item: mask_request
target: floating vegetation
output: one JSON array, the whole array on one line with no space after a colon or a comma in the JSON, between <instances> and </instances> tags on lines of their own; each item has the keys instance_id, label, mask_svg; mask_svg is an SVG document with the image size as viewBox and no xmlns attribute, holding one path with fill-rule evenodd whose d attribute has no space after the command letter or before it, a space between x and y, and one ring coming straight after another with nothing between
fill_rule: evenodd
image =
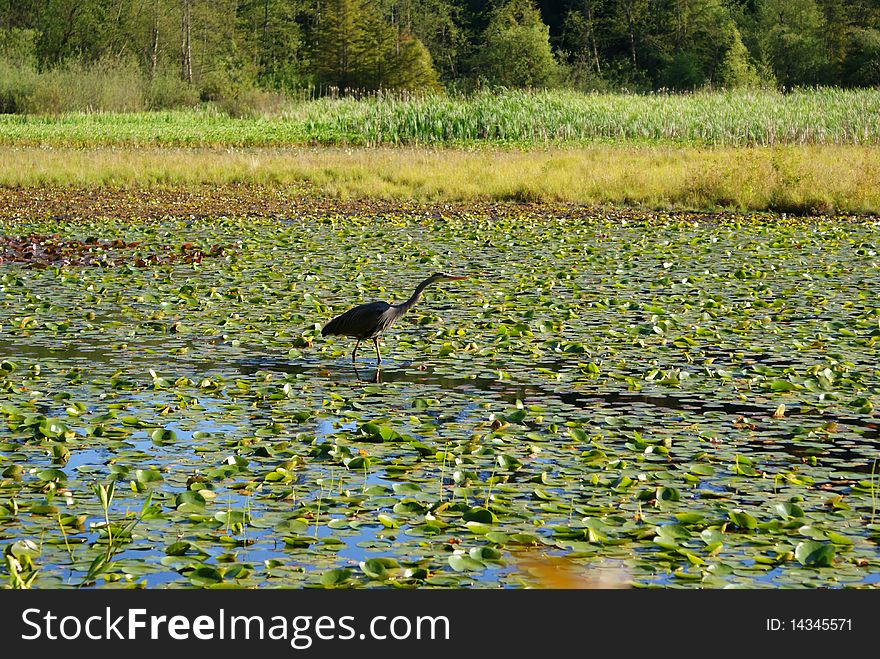
<instances>
[{"instance_id":1,"label":"floating vegetation","mask_svg":"<svg viewBox=\"0 0 880 659\"><path fill-rule=\"evenodd\" d=\"M34 234L23 237L0 236L0 264L11 262L24 264L31 268L42 268L52 265L62 266L87 265L115 267L125 262L139 267L154 265L180 263L198 263L206 256L211 257L223 255L225 249L217 244L205 249L194 246L192 242L185 242L177 246L157 245L153 251L137 252L140 242L126 242L120 239L101 241L91 236L84 240L64 239L57 235L39 235Z\"/></svg>"},{"instance_id":2,"label":"floating vegetation","mask_svg":"<svg viewBox=\"0 0 880 659\"><path fill-rule=\"evenodd\" d=\"M880 329L878 227L874 219L743 217L518 207L374 213L367 204L343 214L329 210L274 217L42 218L38 215L0 220L0 232L14 254L42 244L41 269L26 259L7 258L0 267L0 532L2 583L10 587L317 587L872 587L880 580L877 461ZM323 322L360 301L405 299L415 283L439 269L470 275L460 286L433 289L397 326L380 371L371 360L351 365L349 342L319 336ZM92 267L86 256L99 246L115 267Z\"/></svg>"}]
</instances>

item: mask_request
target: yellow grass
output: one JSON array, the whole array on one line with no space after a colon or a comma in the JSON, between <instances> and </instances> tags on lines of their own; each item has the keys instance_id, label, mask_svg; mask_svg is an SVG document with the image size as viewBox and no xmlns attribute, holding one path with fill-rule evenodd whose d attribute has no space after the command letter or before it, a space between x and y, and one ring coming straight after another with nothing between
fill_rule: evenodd
<instances>
[{"instance_id":1,"label":"yellow grass","mask_svg":"<svg viewBox=\"0 0 880 659\"><path fill-rule=\"evenodd\" d=\"M0 186L148 187L249 183L279 187L304 186L315 194L336 198L365 198L421 202L516 201L638 205L653 208L764 210L869 213L880 213L880 146L789 146L721 148L598 145L588 147L522 151L404 148L239 149L109 148L87 149L0 147Z\"/></svg>"}]
</instances>

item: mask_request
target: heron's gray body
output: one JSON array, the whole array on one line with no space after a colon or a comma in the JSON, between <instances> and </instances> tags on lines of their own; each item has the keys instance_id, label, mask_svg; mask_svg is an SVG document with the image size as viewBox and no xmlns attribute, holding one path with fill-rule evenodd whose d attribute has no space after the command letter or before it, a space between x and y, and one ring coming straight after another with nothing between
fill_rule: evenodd
<instances>
[{"instance_id":1,"label":"heron's gray body","mask_svg":"<svg viewBox=\"0 0 880 659\"><path fill-rule=\"evenodd\" d=\"M383 301L370 302L356 306L329 321L322 329L322 336L335 335L349 336L358 339L351 355L354 362L360 341L366 339L372 339L375 345L378 364L382 361L379 349L378 338L381 334L392 326L396 320L402 316L413 306L417 303L426 287L434 282L464 279L466 277L436 273L419 284L410 298L405 302L398 304L393 304Z\"/></svg>"},{"instance_id":2,"label":"heron's gray body","mask_svg":"<svg viewBox=\"0 0 880 659\"><path fill-rule=\"evenodd\" d=\"M349 336L359 339L367 339L376 337L389 328L406 311L400 312L397 306L384 301L378 301L359 305L338 316L327 323L322 330L322 336L333 335Z\"/></svg>"}]
</instances>

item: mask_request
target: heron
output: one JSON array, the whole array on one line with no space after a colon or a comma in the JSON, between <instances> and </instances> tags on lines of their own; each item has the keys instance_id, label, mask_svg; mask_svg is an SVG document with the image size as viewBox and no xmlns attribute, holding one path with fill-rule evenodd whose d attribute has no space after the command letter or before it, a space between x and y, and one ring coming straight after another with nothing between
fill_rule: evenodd
<instances>
[{"instance_id":1,"label":"heron","mask_svg":"<svg viewBox=\"0 0 880 659\"><path fill-rule=\"evenodd\" d=\"M408 300L399 304L393 304L383 301L370 302L356 306L329 321L322 329L322 336L339 335L356 338L356 343L352 353L352 362L355 362L358 348L361 341L372 338L375 346L378 365L382 362L379 346L379 336L393 325L401 317L418 302L426 287L437 282L452 281L468 279L464 276L458 276L439 272L432 275L421 282Z\"/></svg>"}]
</instances>

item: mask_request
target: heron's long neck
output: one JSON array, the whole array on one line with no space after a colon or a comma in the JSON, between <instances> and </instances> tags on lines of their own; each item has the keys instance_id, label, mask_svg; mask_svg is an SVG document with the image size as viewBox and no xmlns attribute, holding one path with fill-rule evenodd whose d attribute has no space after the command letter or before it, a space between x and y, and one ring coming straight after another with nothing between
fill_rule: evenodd
<instances>
[{"instance_id":1,"label":"heron's long neck","mask_svg":"<svg viewBox=\"0 0 880 659\"><path fill-rule=\"evenodd\" d=\"M396 306L402 313L407 311L418 302L425 288L435 281L431 278L428 278L420 283L416 288L411 297L406 301Z\"/></svg>"}]
</instances>

